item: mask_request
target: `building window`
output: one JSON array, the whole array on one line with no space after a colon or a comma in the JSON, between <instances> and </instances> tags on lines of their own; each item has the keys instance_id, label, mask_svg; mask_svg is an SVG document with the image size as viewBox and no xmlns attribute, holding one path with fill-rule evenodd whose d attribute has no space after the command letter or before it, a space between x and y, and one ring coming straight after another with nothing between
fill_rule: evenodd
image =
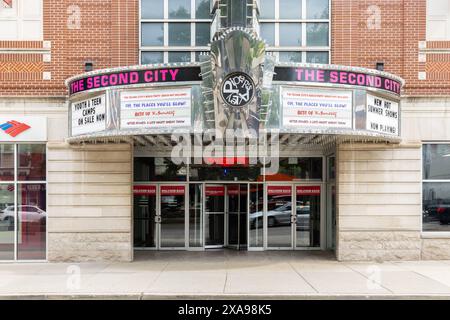
<instances>
[{"instance_id":1,"label":"building window","mask_svg":"<svg viewBox=\"0 0 450 320\"><path fill-rule=\"evenodd\" d=\"M428 41L441 41L450 40L450 0L427 0L426 29L426 37Z\"/></svg>"},{"instance_id":2,"label":"building window","mask_svg":"<svg viewBox=\"0 0 450 320\"><path fill-rule=\"evenodd\" d=\"M423 147L423 231L450 231L450 144L425 144Z\"/></svg>"},{"instance_id":3,"label":"building window","mask_svg":"<svg viewBox=\"0 0 450 320\"><path fill-rule=\"evenodd\" d=\"M141 64L173 63L180 62L195 62L200 52L209 51L211 22L210 11L210 0L140 0L141 5L140 14L141 35L140 46L140 58Z\"/></svg>"},{"instance_id":4,"label":"building window","mask_svg":"<svg viewBox=\"0 0 450 320\"><path fill-rule=\"evenodd\" d=\"M47 218L46 209L46 144L0 144L0 260L46 260L46 222Z\"/></svg>"},{"instance_id":5,"label":"building window","mask_svg":"<svg viewBox=\"0 0 450 320\"><path fill-rule=\"evenodd\" d=\"M268 51L273 52L280 62L303 62L328 64L330 60L330 0L259 0L260 12L260 23L261 37L266 40L269 47Z\"/></svg>"},{"instance_id":6,"label":"building window","mask_svg":"<svg viewBox=\"0 0 450 320\"><path fill-rule=\"evenodd\" d=\"M43 9L42 0L0 0L0 40L42 40L43 36L43 29L42 25Z\"/></svg>"}]
</instances>

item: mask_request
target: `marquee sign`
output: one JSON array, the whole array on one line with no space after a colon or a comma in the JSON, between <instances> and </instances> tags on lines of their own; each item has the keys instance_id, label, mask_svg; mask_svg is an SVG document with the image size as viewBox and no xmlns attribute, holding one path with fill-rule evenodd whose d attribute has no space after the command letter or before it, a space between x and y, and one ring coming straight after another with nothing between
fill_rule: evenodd
<instances>
[{"instance_id":1,"label":"marquee sign","mask_svg":"<svg viewBox=\"0 0 450 320\"><path fill-rule=\"evenodd\" d=\"M369 94L367 94L366 126L367 130L379 133L397 136L399 135L399 103L395 101L390 100Z\"/></svg>"},{"instance_id":2,"label":"marquee sign","mask_svg":"<svg viewBox=\"0 0 450 320\"><path fill-rule=\"evenodd\" d=\"M77 79L69 80L68 85L70 94L73 94L96 89L102 89L111 87L132 85L154 83L170 83L184 81L201 81L200 72L200 67L180 67L176 68L143 69L120 71L115 72L90 74Z\"/></svg>"},{"instance_id":3,"label":"marquee sign","mask_svg":"<svg viewBox=\"0 0 450 320\"><path fill-rule=\"evenodd\" d=\"M282 102L283 112L282 123L283 127L302 128L309 128L322 129L337 128L352 129L352 91L312 89L297 87L284 87L282 91Z\"/></svg>"},{"instance_id":4,"label":"marquee sign","mask_svg":"<svg viewBox=\"0 0 450 320\"><path fill-rule=\"evenodd\" d=\"M399 80L380 75L373 73L366 73L347 70L322 68L304 67L279 67L275 67L274 81L281 81L307 83L332 84L358 86L384 90L397 95L400 95L402 84Z\"/></svg>"},{"instance_id":5,"label":"marquee sign","mask_svg":"<svg viewBox=\"0 0 450 320\"><path fill-rule=\"evenodd\" d=\"M73 136L90 133L102 131L106 129L106 96L107 95L103 94L98 96L83 100L74 102L71 103L71 114L72 124L71 128Z\"/></svg>"},{"instance_id":6,"label":"marquee sign","mask_svg":"<svg viewBox=\"0 0 450 320\"><path fill-rule=\"evenodd\" d=\"M187 127L191 126L191 88L175 88L173 89L138 91L125 91L121 93L120 113L121 117L119 126L123 129L135 129L177 127Z\"/></svg>"}]
</instances>

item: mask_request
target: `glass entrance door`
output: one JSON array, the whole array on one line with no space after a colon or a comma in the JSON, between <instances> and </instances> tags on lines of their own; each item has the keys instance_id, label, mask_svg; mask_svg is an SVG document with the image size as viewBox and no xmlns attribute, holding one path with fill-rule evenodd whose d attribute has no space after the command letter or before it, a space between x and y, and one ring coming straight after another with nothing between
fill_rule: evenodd
<instances>
[{"instance_id":1,"label":"glass entrance door","mask_svg":"<svg viewBox=\"0 0 450 320\"><path fill-rule=\"evenodd\" d=\"M293 206L292 185L267 185L267 208L265 216L267 229L267 249L291 249L293 246L293 229L292 225L295 224L295 217L293 214Z\"/></svg>"},{"instance_id":2,"label":"glass entrance door","mask_svg":"<svg viewBox=\"0 0 450 320\"><path fill-rule=\"evenodd\" d=\"M134 247L139 248L157 248L157 235L158 231L157 224L157 208L156 204L157 194L157 185L136 185L133 187L134 201Z\"/></svg>"},{"instance_id":3,"label":"glass entrance door","mask_svg":"<svg viewBox=\"0 0 450 320\"><path fill-rule=\"evenodd\" d=\"M247 206L248 200L248 184L234 184L226 186L226 211L227 247L233 248L239 250L247 247L247 218L248 210Z\"/></svg>"},{"instance_id":4,"label":"glass entrance door","mask_svg":"<svg viewBox=\"0 0 450 320\"><path fill-rule=\"evenodd\" d=\"M186 216L186 185L160 185L160 217L157 217L157 220L160 224L159 248L164 249L171 249L186 248L186 230L185 226Z\"/></svg>"},{"instance_id":5,"label":"glass entrance door","mask_svg":"<svg viewBox=\"0 0 450 320\"><path fill-rule=\"evenodd\" d=\"M205 248L222 248L225 244L225 185L217 185L207 184L205 187L205 232L204 230L205 238Z\"/></svg>"},{"instance_id":6,"label":"glass entrance door","mask_svg":"<svg viewBox=\"0 0 450 320\"><path fill-rule=\"evenodd\" d=\"M296 185L296 212L295 243L295 248L314 247L320 247L321 243L321 185Z\"/></svg>"}]
</instances>

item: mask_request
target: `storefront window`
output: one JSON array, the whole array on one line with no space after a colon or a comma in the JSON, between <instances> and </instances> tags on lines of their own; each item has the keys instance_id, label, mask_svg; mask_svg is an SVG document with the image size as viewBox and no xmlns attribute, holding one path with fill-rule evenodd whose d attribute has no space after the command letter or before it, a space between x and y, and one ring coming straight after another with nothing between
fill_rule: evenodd
<instances>
[{"instance_id":1,"label":"storefront window","mask_svg":"<svg viewBox=\"0 0 450 320\"><path fill-rule=\"evenodd\" d=\"M450 144L427 144L423 146L423 231L450 231Z\"/></svg>"},{"instance_id":2,"label":"storefront window","mask_svg":"<svg viewBox=\"0 0 450 320\"><path fill-rule=\"evenodd\" d=\"M47 218L46 197L46 146L41 144L12 144L8 145L0 145L0 159L8 164L9 170L8 176L12 176L11 182L4 182L5 179L0 180L0 260L46 260L46 222ZM18 162L13 162L15 157Z\"/></svg>"},{"instance_id":3,"label":"storefront window","mask_svg":"<svg viewBox=\"0 0 450 320\"><path fill-rule=\"evenodd\" d=\"M14 260L14 225L15 221L14 204L14 184L0 184L0 260Z\"/></svg>"},{"instance_id":4,"label":"storefront window","mask_svg":"<svg viewBox=\"0 0 450 320\"><path fill-rule=\"evenodd\" d=\"M170 158L137 157L134 157L134 182L157 181L186 181L186 166L182 165L174 164Z\"/></svg>"},{"instance_id":5,"label":"storefront window","mask_svg":"<svg viewBox=\"0 0 450 320\"><path fill-rule=\"evenodd\" d=\"M46 184L18 184L17 223L18 221L17 229L18 257L19 260L26 260L45 259L46 253Z\"/></svg>"},{"instance_id":6,"label":"storefront window","mask_svg":"<svg viewBox=\"0 0 450 320\"><path fill-rule=\"evenodd\" d=\"M189 170L190 174L190 180L193 181L263 181L263 177L260 166L239 166L227 167L208 165L191 165Z\"/></svg>"},{"instance_id":7,"label":"storefront window","mask_svg":"<svg viewBox=\"0 0 450 320\"><path fill-rule=\"evenodd\" d=\"M46 172L46 154L45 145L33 145L35 144L26 145L18 144L18 180L23 181L41 181L45 180Z\"/></svg>"},{"instance_id":8,"label":"storefront window","mask_svg":"<svg viewBox=\"0 0 450 320\"><path fill-rule=\"evenodd\" d=\"M291 157L286 158L279 158L279 169L277 173L270 175L266 175L266 181L283 181L306 180L322 180L322 158L320 157L305 158Z\"/></svg>"},{"instance_id":9,"label":"storefront window","mask_svg":"<svg viewBox=\"0 0 450 320\"><path fill-rule=\"evenodd\" d=\"M13 181L14 179L14 145L8 144L0 144L0 181Z\"/></svg>"}]
</instances>

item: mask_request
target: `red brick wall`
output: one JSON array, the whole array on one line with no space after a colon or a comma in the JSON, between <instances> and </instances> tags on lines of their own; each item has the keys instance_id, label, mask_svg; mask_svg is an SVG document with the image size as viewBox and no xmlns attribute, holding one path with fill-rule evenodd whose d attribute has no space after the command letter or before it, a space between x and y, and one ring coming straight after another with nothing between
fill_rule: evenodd
<instances>
[{"instance_id":1,"label":"red brick wall","mask_svg":"<svg viewBox=\"0 0 450 320\"><path fill-rule=\"evenodd\" d=\"M67 93L64 82L69 77L84 72L84 61L89 60L93 61L95 69L138 64L138 0L121 1L117 0L44 0L44 21L43 40L51 42L51 50L44 49L42 41L0 41L0 96L61 96ZM72 6L78 6L80 10L80 29L72 29L68 27L68 20L74 27L73 12L68 9ZM51 54L51 62L44 62L42 52ZM15 53L4 49L8 48L23 49L24 53ZM51 72L51 80L43 80L43 72ZM27 53L29 48L35 48L33 52Z\"/></svg>"},{"instance_id":2,"label":"red brick wall","mask_svg":"<svg viewBox=\"0 0 450 320\"><path fill-rule=\"evenodd\" d=\"M117 0L44 0L44 41L51 41L51 49L43 49L43 41L0 41L0 96L36 96L58 96L67 94L64 79L84 71L84 61L93 60L95 69L137 64L139 43L138 0L121 1ZM404 95L450 95L450 42L428 42L426 48L441 48L445 53L426 53L426 62L419 62L419 41L425 41L426 23L425 0L332 0L332 63L346 65L374 68L377 61L384 61L385 70L402 76L406 81ZM66 25L71 14L68 8L75 5L81 9L81 29L71 29ZM366 11L374 4L380 9L381 24L379 29L369 29L367 22L371 15ZM25 53L16 53L4 50L8 48L34 48L35 52ZM51 62L44 62L42 51L51 53ZM51 80L43 80L43 72L51 72ZM418 72L425 72L428 80L419 80Z\"/></svg>"},{"instance_id":3,"label":"red brick wall","mask_svg":"<svg viewBox=\"0 0 450 320\"><path fill-rule=\"evenodd\" d=\"M450 95L450 42L430 42L426 43L426 48L444 48L444 54L426 53L426 62L419 62L419 41L426 41L426 0L332 0L332 63L337 64L375 68L376 62L381 61L385 62L385 71L399 75L406 80L404 95L412 96L429 95ZM374 11L368 11L370 6L376 5L380 10L380 28L370 28ZM419 72L426 72L426 80L419 80Z\"/></svg>"}]
</instances>

